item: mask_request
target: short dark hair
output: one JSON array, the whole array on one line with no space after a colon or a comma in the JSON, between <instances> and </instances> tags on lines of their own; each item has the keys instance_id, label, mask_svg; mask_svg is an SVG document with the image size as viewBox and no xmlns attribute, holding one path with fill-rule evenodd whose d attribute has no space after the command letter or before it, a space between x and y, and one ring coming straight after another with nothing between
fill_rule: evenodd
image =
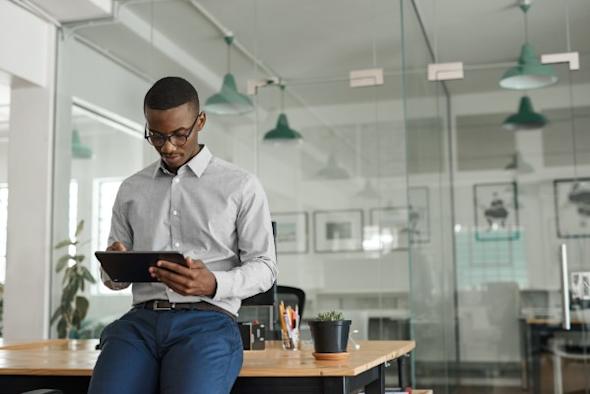
<instances>
[{"instance_id":1,"label":"short dark hair","mask_svg":"<svg viewBox=\"0 0 590 394\"><path fill-rule=\"evenodd\" d=\"M179 77L173 77L169 76L158 80L147 92L144 99L144 113L147 108L159 110L164 110L176 107L190 102L198 113L200 106L197 91L191 83L184 79Z\"/></svg>"}]
</instances>

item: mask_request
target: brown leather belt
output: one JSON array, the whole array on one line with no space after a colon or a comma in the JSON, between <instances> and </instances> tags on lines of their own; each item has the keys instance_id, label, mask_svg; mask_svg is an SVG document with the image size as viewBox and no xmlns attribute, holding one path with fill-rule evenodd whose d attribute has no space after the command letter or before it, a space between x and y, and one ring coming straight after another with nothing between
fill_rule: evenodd
<instances>
[{"instance_id":1,"label":"brown leather belt","mask_svg":"<svg viewBox=\"0 0 590 394\"><path fill-rule=\"evenodd\" d=\"M135 304L134 307L153 310L156 311L185 310L192 310L213 311L222 313L230 317L235 321L237 321L237 317L228 311L220 307L204 301L199 302L181 303L170 302L166 300L151 300L146 302Z\"/></svg>"}]
</instances>

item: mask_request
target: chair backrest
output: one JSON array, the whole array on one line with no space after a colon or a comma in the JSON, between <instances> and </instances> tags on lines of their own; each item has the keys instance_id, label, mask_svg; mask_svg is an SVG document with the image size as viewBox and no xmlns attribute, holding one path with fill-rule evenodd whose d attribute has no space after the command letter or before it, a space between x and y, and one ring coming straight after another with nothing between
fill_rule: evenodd
<instances>
[{"instance_id":1,"label":"chair backrest","mask_svg":"<svg viewBox=\"0 0 590 394\"><path fill-rule=\"evenodd\" d=\"M306 298L305 293L302 289L294 287L278 285L277 288L277 297L279 302L283 301L287 305L291 305L293 308L296 304L298 306L299 314L300 318L303 318L304 307Z\"/></svg>"},{"instance_id":2,"label":"chair backrest","mask_svg":"<svg viewBox=\"0 0 590 394\"><path fill-rule=\"evenodd\" d=\"M250 297L242 300L242 306L274 306L276 303L277 286L275 282L270 289L263 293L260 293ZM273 236L275 244L275 252L276 250L276 222L273 220L272 225ZM275 259L276 257L276 251L275 253Z\"/></svg>"},{"instance_id":3,"label":"chair backrest","mask_svg":"<svg viewBox=\"0 0 590 394\"><path fill-rule=\"evenodd\" d=\"M241 306L274 306L276 302L277 296L277 287L276 282L270 289L263 293L260 293L250 297L243 300Z\"/></svg>"}]
</instances>

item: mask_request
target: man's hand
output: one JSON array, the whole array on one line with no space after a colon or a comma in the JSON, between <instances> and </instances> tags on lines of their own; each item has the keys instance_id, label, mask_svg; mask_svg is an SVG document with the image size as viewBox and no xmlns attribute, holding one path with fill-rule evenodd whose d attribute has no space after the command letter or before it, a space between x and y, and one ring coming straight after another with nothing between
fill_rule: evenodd
<instances>
[{"instance_id":1,"label":"man's hand","mask_svg":"<svg viewBox=\"0 0 590 394\"><path fill-rule=\"evenodd\" d=\"M116 241L108 247L107 248L106 250L109 251L119 251L123 252L127 251L127 249L123 243L119 241Z\"/></svg>"},{"instance_id":2,"label":"man's hand","mask_svg":"<svg viewBox=\"0 0 590 394\"><path fill-rule=\"evenodd\" d=\"M206 296L211 297L215 294L217 286L216 278L201 260L193 260L190 258L186 258L186 266L162 260L157 262L157 267L150 267L149 271L152 277L156 278L165 284L179 294L186 296Z\"/></svg>"}]
</instances>

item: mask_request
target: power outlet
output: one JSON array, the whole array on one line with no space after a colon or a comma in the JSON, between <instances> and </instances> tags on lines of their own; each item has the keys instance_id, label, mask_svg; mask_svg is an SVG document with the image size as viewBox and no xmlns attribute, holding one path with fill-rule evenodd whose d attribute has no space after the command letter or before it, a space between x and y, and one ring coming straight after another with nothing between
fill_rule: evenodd
<instances>
[{"instance_id":1,"label":"power outlet","mask_svg":"<svg viewBox=\"0 0 590 394\"><path fill-rule=\"evenodd\" d=\"M571 272L571 292L573 300L590 300L590 272Z\"/></svg>"}]
</instances>

